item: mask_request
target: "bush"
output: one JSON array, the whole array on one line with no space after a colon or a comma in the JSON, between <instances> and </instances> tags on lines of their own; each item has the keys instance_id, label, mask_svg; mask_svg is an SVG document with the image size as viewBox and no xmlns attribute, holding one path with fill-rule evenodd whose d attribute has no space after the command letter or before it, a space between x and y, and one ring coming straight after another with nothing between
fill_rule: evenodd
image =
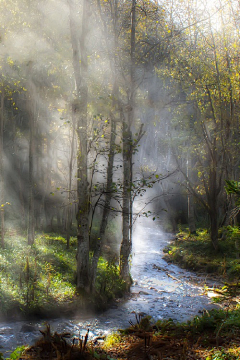
<instances>
[{"instance_id":1,"label":"bush","mask_svg":"<svg viewBox=\"0 0 240 360\"><path fill-rule=\"evenodd\" d=\"M119 268L113 261L107 261L100 257L99 261L96 282L96 292L103 298L107 301L112 300L117 297L122 297L125 291L126 291L126 287L125 282L121 279L120 275Z\"/></svg>"}]
</instances>

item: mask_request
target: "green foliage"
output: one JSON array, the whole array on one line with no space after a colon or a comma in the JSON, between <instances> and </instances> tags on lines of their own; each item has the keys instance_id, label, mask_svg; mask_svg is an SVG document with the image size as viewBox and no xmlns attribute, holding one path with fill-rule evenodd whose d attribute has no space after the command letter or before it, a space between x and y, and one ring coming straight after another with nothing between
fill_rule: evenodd
<instances>
[{"instance_id":1,"label":"green foliage","mask_svg":"<svg viewBox=\"0 0 240 360\"><path fill-rule=\"evenodd\" d=\"M240 205L240 183L239 181L229 180L225 180L226 184L225 188L228 194L232 194L236 195L236 203L239 207Z\"/></svg>"},{"instance_id":2,"label":"green foliage","mask_svg":"<svg viewBox=\"0 0 240 360\"><path fill-rule=\"evenodd\" d=\"M234 349L232 351L227 349L215 349L211 352L213 353L208 356L207 356L206 360L235 360L239 359L239 352Z\"/></svg>"},{"instance_id":3,"label":"green foliage","mask_svg":"<svg viewBox=\"0 0 240 360\"><path fill-rule=\"evenodd\" d=\"M23 352L26 348L26 346L21 346L17 347L10 355L10 358L6 360L15 360L19 359L19 358Z\"/></svg>"},{"instance_id":4,"label":"green foliage","mask_svg":"<svg viewBox=\"0 0 240 360\"><path fill-rule=\"evenodd\" d=\"M219 234L219 250L217 251L213 248L209 234L206 230L197 230L197 234L189 236L187 230L183 231L177 235L177 240L164 249L165 257L170 261L180 264L182 267L197 271L200 270L209 273L216 273L227 276L231 279L240 276L240 260L236 258L236 247L235 245L236 239L240 239L240 233L238 227L229 227L220 229Z\"/></svg>"},{"instance_id":5,"label":"green foliage","mask_svg":"<svg viewBox=\"0 0 240 360\"><path fill-rule=\"evenodd\" d=\"M121 339L122 339L121 335L117 333L112 333L114 334L111 334L107 336L105 341L104 342L104 349L106 349L110 348L119 343L120 343Z\"/></svg>"},{"instance_id":6,"label":"green foliage","mask_svg":"<svg viewBox=\"0 0 240 360\"><path fill-rule=\"evenodd\" d=\"M101 296L103 300L108 301L113 299L116 297L121 297L126 289L125 282L121 279L119 270L119 266L114 263L114 261L107 261L100 257L98 265L96 283L96 290L97 294Z\"/></svg>"},{"instance_id":7,"label":"green foliage","mask_svg":"<svg viewBox=\"0 0 240 360\"><path fill-rule=\"evenodd\" d=\"M171 319L159 320L157 321L155 325L157 329L157 333L163 335L169 331L176 329L176 325L172 319L170 318Z\"/></svg>"},{"instance_id":8,"label":"green foliage","mask_svg":"<svg viewBox=\"0 0 240 360\"><path fill-rule=\"evenodd\" d=\"M203 333L207 334L209 332L213 333L216 338L220 335L232 336L237 334L240 330L240 310L236 309L227 311L223 309L213 309L210 311L206 311L202 316L198 316L194 317L191 321L189 321L185 324L181 324L178 326L185 328L186 331L190 331L193 334L199 334Z\"/></svg>"},{"instance_id":9,"label":"green foliage","mask_svg":"<svg viewBox=\"0 0 240 360\"><path fill-rule=\"evenodd\" d=\"M239 334L240 330L240 309L231 310L227 311L223 309L213 309L209 311L205 311L201 316L196 316L191 320L190 320L185 323L175 323L172 319L164 320L158 320L154 326L156 329L156 335L169 335L183 337L190 334L197 339L200 335L206 337L206 344L208 341L208 337L211 333L217 340L217 337L222 335L231 337Z\"/></svg>"}]
</instances>

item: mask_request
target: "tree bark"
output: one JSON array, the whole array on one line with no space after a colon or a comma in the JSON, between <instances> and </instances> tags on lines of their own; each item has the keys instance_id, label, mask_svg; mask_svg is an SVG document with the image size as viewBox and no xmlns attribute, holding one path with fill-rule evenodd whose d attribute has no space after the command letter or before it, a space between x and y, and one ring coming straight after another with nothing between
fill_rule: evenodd
<instances>
[{"instance_id":1,"label":"tree bark","mask_svg":"<svg viewBox=\"0 0 240 360\"><path fill-rule=\"evenodd\" d=\"M189 191L188 196L188 220L189 230L190 234L196 234L196 228L194 212L194 201L193 196Z\"/></svg>"},{"instance_id":2,"label":"tree bark","mask_svg":"<svg viewBox=\"0 0 240 360\"><path fill-rule=\"evenodd\" d=\"M72 113L72 118L73 122L72 127L72 133L71 142L70 147L71 145L70 154L69 170L68 193L68 197L67 212L66 221L67 241L67 249L69 249L70 243L70 232L72 221L72 213L71 208L72 208L71 204L72 198L72 181L73 165L73 161L75 142L75 131L76 133L75 124L75 117Z\"/></svg>"},{"instance_id":3,"label":"tree bark","mask_svg":"<svg viewBox=\"0 0 240 360\"><path fill-rule=\"evenodd\" d=\"M129 99L127 109L127 115L123 122L123 195L122 218L122 239L120 251L120 275L126 283L129 288L131 284L131 280L129 264L129 258L132 247L132 164L133 142L131 128L134 118L135 96L135 47L136 19L136 0L132 0L131 19L131 54L130 77L130 82Z\"/></svg>"},{"instance_id":4,"label":"tree bark","mask_svg":"<svg viewBox=\"0 0 240 360\"><path fill-rule=\"evenodd\" d=\"M112 197L112 189L113 171L114 157L115 151L116 127L115 120L112 116L111 121L111 128L110 147L108 160L107 175L106 193L105 198L105 202L103 212L102 219L100 227L99 237L96 248L94 252L91 267L91 291L95 291L94 290L96 279L98 262L101 252L102 245L105 234L106 229L110 212L110 205Z\"/></svg>"},{"instance_id":5,"label":"tree bark","mask_svg":"<svg viewBox=\"0 0 240 360\"><path fill-rule=\"evenodd\" d=\"M114 41L114 47L113 51L114 57L110 63L112 74L112 81L113 85L112 96L112 104L113 112L110 113L110 121L111 121L109 153L108 159L107 172L107 180L105 194L105 201L101 223L100 228L99 237L96 249L94 252L91 267L91 290L94 291L96 279L98 261L101 253L102 244L104 239L109 216L110 212L110 206L112 198L113 188L112 190L113 175L113 171L115 151L116 131L116 119L114 114L118 111L119 90L117 82L117 56L118 36L117 32L118 12L118 0L115 0L114 3L113 23ZM104 35L106 40L106 44L109 51L111 46L108 42L108 31L106 25L102 16L101 5L99 0L98 5L100 14L103 24L105 32Z\"/></svg>"},{"instance_id":6,"label":"tree bark","mask_svg":"<svg viewBox=\"0 0 240 360\"><path fill-rule=\"evenodd\" d=\"M81 36L79 40L78 33L79 29L76 11L73 0L69 0L70 10L70 26L73 55L73 64L76 87L76 97L73 106L73 111L76 118L76 127L78 148L77 159L77 191L78 201L77 224L77 238L78 242L77 255L77 289L80 291L89 291L89 223L88 219L89 209L89 195L87 171L87 111L88 97L87 74L87 58L86 41L88 29L89 16L90 12L88 0L83 0Z\"/></svg>"},{"instance_id":7,"label":"tree bark","mask_svg":"<svg viewBox=\"0 0 240 360\"><path fill-rule=\"evenodd\" d=\"M192 234L196 234L196 229L194 211L194 202L193 195L189 189L189 181L187 181L187 197L188 213L188 217L189 233ZM187 155L187 176L189 180L190 173L192 168L192 164L191 157L189 159L189 155Z\"/></svg>"},{"instance_id":8,"label":"tree bark","mask_svg":"<svg viewBox=\"0 0 240 360\"><path fill-rule=\"evenodd\" d=\"M131 207L131 181L132 163L131 132L128 124L123 123L123 178L124 176L123 185L123 192L122 215L122 239L120 251L120 274L121 276L128 286L130 286L131 282L129 263L129 257L131 252L132 246L130 232L130 227L132 222L131 218L132 214Z\"/></svg>"},{"instance_id":9,"label":"tree bark","mask_svg":"<svg viewBox=\"0 0 240 360\"><path fill-rule=\"evenodd\" d=\"M3 249L5 244L4 238L5 234L4 212L4 173L3 154L3 137L4 117L4 99L5 95L4 93L4 89L2 86L1 93L1 110L0 117L1 115L0 122L0 203L1 209L0 207L1 217L1 245Z\"/></svg>"},{"instance_id":10,"label":"tree bark","mask_svg":"<svg viewBox=\"0 0 240 360\"><path fill-rule=\"evenodd\" d=\"M28 244L33 246L35 237L34 210L34 173L33 175L34 167L34 138L35 118L34 120L35 114L35 103L36 99L33 97L37 95L36 94L33 83L31 78L32 74L32 63L27 64L29 68L28 79L28 93L29 91L28 100L28 104L29 126L29 173L28 196Z\"/></svg>"}]
</instances>

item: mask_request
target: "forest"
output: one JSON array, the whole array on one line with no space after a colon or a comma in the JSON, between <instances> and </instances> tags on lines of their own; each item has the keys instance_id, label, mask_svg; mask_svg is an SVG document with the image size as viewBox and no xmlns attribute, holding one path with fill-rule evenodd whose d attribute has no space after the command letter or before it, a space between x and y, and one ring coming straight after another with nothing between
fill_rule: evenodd
<instances>
[{"instance_id":1,"label":"forest","mask_svg":"<svg viewBox=\"0 0 240 360\"><path fill-rule=\"evenodd\" d=\"M83 305L83 299L94 303L93 307L107 307L109 302L129 291L132 284L131 267L133 233L139 218L147 218L167 233L181 233L179 239L198 239L201 230L208 241L210 258L222 254L217 266L223 261L224 242L227 238L233 244L234 274L240 276L239 254L240 242L239 218L240 204L239 159L240 127L240 5L238 0L81 0L0 0L0 205L0 278L1 316L11 317L15 308L26 315L45 315L54 311L57 302L60 311L70 304L70 312ZM166 249L168 260L178 262L186 249L180 243L180 250L173 247ZM198 250L195 240L191 245L194 257ZM190 268L198 271L195 261Z\"/></svg>"}]
</instances>

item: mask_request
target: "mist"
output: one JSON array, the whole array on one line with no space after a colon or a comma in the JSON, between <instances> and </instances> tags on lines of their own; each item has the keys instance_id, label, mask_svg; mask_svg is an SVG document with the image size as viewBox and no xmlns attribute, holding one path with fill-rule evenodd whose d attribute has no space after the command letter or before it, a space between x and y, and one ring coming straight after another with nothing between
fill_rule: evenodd
<instances>
[{"instance_id":1,"label":"mist","mask_svg":"<svg viewBox=\"0 0 240 360\"><path fill-rule=\"evenodd\" d=\"M100 293L103 305L131 288L130 263L133 240L138 238L138 226L145 218L148 228L153 224L160 229L158 234L177 233L183 224L192 234L201 226L207 227L214 247L217 241L218 229L236 220L230 216L235 204L225 191L225 180L237 180L239 176L238 146L239 138L239 16L236 10L240 5L235 1L216 2L211 9L204 1L199 6L197 1L186 2L150 1L31 0L16 1L0 3L0 83L0 166L1 252L14 246L10 236L16 234L24 258L15 271L14 280L24 292L21 300L29 309L38 297L29 290L39 291L46 287L48 301L52 278L57 278L54 262L62 269L68 269L66 294L73 297L82 293ZM111 293L106 278L120 286ZM46 255L48 247L55 257L50 261ZM40 268L44 270L45 278L37 275ZM140 236L139 248L144 247L144 239ZM67 259L59 259L63 252ZM61 248L52 250L53 244ZM37 263L41 257L45 263Z\"/></svg>"}]
</instances>

